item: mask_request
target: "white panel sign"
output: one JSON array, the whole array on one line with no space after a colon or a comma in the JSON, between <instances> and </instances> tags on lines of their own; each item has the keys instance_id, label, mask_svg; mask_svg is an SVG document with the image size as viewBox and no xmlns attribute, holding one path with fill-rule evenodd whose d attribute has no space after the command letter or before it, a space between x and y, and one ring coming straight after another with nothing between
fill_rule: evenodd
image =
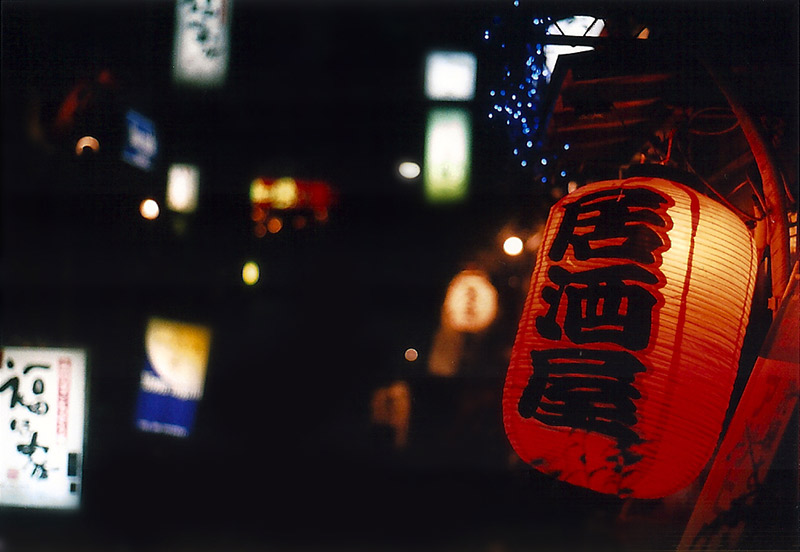
<instances>
[{"instance_id":1,"label":"white panel sign","mask_svg":"<svg viewBox=\"0 0 800 552\"><path fill-rule=\"evenodd\" d=\"M424 164L424 188L427 201L435 203L461 200L466 196L471 172L471 122L469 112L459 108L439 108L429 111L425 141Z\"/></svg>"},{"instance_id":2,"label":"white panel sign","mask_svg":"<svg viewBox=\"0 0 800 552\"><path fill-rule=\"evenodd\" d=\"M425 80L425 91L428 98L434 100L464 101L473 99L475 90L477 61L474 54L467 52L458 52L436 51L430 53L426 59Z\"/></svg>"},{"instance_id":3,"label":"white panel sign","mask_svg":"<svg viewBox=\"0 0 800 552\"><path fill-rule=\"evenodd\" d=\"M0 505L32 508L77 509L80 505L82 468L84 447L86 376L86 351L76 349L5 347L2 351L0 370Z\"/></svg>"},{"instance_id":4,"label":"white panel sign","mask_svg":"<svg viewBox=\"0 0 800 552\"><path fill-rule=\"evenodd\" d=\"M229 54L229 33L232 4L231 0L178 0L176 8L176 21L173 57L173 75L176 82L205 86L217 86L222 84L226 77Z\"/></svg>"}]
</instances>

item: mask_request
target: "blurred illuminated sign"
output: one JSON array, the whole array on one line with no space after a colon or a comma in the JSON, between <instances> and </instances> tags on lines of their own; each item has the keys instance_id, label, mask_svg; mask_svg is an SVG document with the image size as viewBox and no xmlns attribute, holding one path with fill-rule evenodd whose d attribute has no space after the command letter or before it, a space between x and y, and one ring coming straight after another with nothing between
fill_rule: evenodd
<instances>
[{"instance_id":1,"label":"blurred illuminated sign","mask_svg":"<svg viewBox=\"0 0 800 552\"><path fill-rule=\"evenodd\" d=\"M127 163L144 170L150 170L152 166L153 160L158 152L158 144L155 127L153 121L133 110L129 110L126 114L127 140L123 152L123 158Z\"/></svg>"},{"instance_id":2,"label":"blurred illuminated sign","mask_svg":"<svg viewBox=\"0 0 800 552\"><path fill-rule=\"evenodd\" d=\"M207 327L156 318L150 318L145 335L146 360L141 377L135 424L141 431L187 437L192 431L198 401L202 398L210 346L211 332Z\"/></svg>"},{"instance_id":3,"label":"blurred illuminated sign","mask_svg":"<svg viewBox=\"0 0 800 552\"><path fill-rule=\"evenodd\" d=\"M264 208L280 210L309 209L317 213L325 212L333 203L333 193L331 188L327 183L320 181L307 181L290 178L269 179L257 178L251 183L250 192L250 197L252 204Z\"/></svg>"},{"instance_id":4,"label":"blurred illuminated sign","mask_svg":"<svg viewBox=\"0 0 800 552\"><path fill-rule=\"evenodd\" d=\"M173 55L173 77L176 82L211 87L221 85L226 78L230 46L229 34L232 5L231 0L178 0L176 7L176 20Z\"/></svg>"},{"instance_id":5,"label":"blurred illuminated sign","mask_svg":"<svg viewBox=\"0 0 800 552\"><path fill-rule=\"evenodd\" d=\"M471 172L471 120L468 111L458 108L437 108L430 111L427 122L424 158L424 187L426 199L431 202L443 202L460 200L466 196Z\"/></svg>"},{"instance_id":6,"label":"blurred illuminated sign","mask_svg":"<svg viewBox=\"0 0 800 552\"><path fill-rule=\"evenodd\" d=\"M198 201L199 183L199 171L197 167L193 165L183 164L174 164L169 167L166 198L167 207L174 211L184 213L190 213L196 210Z\"/></svg>"},{"instance_id":7,"label":"blurred illuminated sign","mask_svg":"<svg viewBox=\"0 0 800 552\"><path fill-rule=\"evenodd\" d=\"M76 509L80 507L81 486L84 445L86 397L86 351L77 349L6 347L1 351L0 378L0 505L29 508Z\"/></svg>"},{"instance_id":8,"label":"blurred illuminated sign","mask_svg":"<svg viewBox=\"0 0 800 552\"><path fill-rule=\"evenodd\" d=\"M427 55L425 73L425 93L428 98L434 100L470 100L474 98L476 75L476 59L473 53L465 52L434 51Z\"/></svg>"}]
</instances>

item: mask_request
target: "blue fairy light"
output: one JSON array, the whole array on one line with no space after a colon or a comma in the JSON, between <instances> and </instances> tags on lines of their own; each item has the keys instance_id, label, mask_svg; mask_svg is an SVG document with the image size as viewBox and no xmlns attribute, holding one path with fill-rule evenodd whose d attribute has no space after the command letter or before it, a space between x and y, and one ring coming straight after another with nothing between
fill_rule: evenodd
<instances>
[{"instance_id":1,"label":"blue fairy light","mask_svg":"<svg viewBox=\"0 0 800 552\"><path fill-rule=\"evenodd\" d=\"M566 177L567 174L566 171L561 171L560 175L562 176L560 177Z\"/></svg>"},{"instance_id":2,"label":"blue fairy light","mask_svg":"<svg viewBox=\"0 0 800 552\"><path fill-rule=\"evenodd\" d=\"M545 41L547 28L552 21L550 17L533 16L530 5L524 9L514 10L506 15L493 17L491 23L482 34L490 47L499 48L498 80L490 89L492 119L499 122L504 120L514 155L521 159L524 168L537 160L536 152L542 145L536 138L543 129L540 124L544 118L539 116L543 100L542 87L547 85L546 79L540 77L545 74L546 62L542 45ZM513 0L514 7L520 8L520 0Z\"/></svg>"}]
</instances>

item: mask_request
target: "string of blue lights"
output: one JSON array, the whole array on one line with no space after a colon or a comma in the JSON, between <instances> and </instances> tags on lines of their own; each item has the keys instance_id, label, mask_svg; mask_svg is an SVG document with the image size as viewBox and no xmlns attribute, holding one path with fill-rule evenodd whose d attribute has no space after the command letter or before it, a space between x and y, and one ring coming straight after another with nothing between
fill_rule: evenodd
<instances>
[{"instance_id":1,"label":"string of blue lights","mask_svg":"<svg viewBox=\"0 0 800 552\"><path fill-rule=\"evenodd\" d=\"M493 18L491 26L484 31L484 41L496 50L494 58L503 60L499 67L499 82L489 90L491 106L487 117L506 127L511 144L513 155L522 167L532 166L537 162L542 166L547 164L547 159L540 155L542 144L539 131L544 121L541 111L543 94L549 76L543 44L551 18L544 16L528 16L520 7L519 0L515 0L513 9L508 17L497 16Z\"/></svg>"},{"instance_id":2,"label":"string of blue lights","mask_svg":"<svg viewBox=\"0 0 800 552\"><path fill-rule=\"evenodd\" d=\"M544 132L546 124L545 101L546 90L551 76L548 66L547 37L549 31L556 21L553 17L536 13L536 7L520 7L520 0L514 0L512 8L503 15L495 16L484 31L483 42L492 50L490 59L503 60L497 66L496 83L490 87L488 118L504 129L508 137L514 159L521 167L534 173L534 180L544 184L565 183L567 172L556 168L558 153L569 149L570 144L561 144L556 152L545 153L544 148Z\"/></svg>"}]
</instances>

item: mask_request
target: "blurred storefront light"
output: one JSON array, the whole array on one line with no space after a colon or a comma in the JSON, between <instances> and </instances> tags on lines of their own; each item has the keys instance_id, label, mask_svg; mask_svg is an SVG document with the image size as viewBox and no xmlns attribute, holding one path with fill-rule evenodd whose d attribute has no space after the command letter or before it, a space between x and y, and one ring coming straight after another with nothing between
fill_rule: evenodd
<instances>
[{"instance_id":1,"label":"blurred storefront light","mask_svg":"<svg viewBox=\"0 0 800 552\"><path fill-rule=\"evenodd\" d=\"M517 256L521 254L523 250L524 246L523 242L520 237L515 236L511 236L504 241L503 245L503 249L506 254L510 256Z\"/></svg>"},{"instance_id":2,"label":"blurred storefront light","mask_svg":"<svg viewBox=\"0 0 800 552\"><path fill-rule=\"evenodd\" d=\"M87 135L81 138L77 141L75 151L78 156L82 155L87 149L95 153L99 152L100 146L99 141L95 137Z\"/></svg>"},{"instance_id":3,"label":"blurred storefront light","mask_svg":"<svg viewBox=\"0 0 800 552\"><path fill-rule=\"evenodd\" d=\"M458 101L465 101L473 99L475 91L477 64L475 55L469 52L451 51L433 51L427 55L425 69L425 93L427 98L433 100Z\"/></svg>"},{"instance_id":4,"label":"blurred storefront light","mask_svg":"<svg viewBox=\"0 0 800 552\"><path fill-rule=\"evenodd\" d=\"M148 220L153 220L157 218L160 214L160 208L158 204L155 200L151 198L147 198L140 203L140 213L142 217Z\"/></svg>"},{"instance_id":5,"label":"blurred storefront light","mask_svg":"<svg viewBox=\"0 0 800 552\"><path fill-rule=\"evenodd\" d=\"M424 163L423 173L425 199L431 203L455 202L463 199L467 196L471 172L471 118L466 110L459 108L433 108L428 115L425 140Z\"/></svg>"},{"instance_id":6,"label":"blurred storefront light","mask_svg":"<svg viewBox=\"0 0 800 552\"><path fill-rule=\"evenodd\" d=\"M406 161L399 164L398 169L398 173L404 178L410 180L417 178L421 174L421 170L420 165L414 162Z\"/></svg>"},{"instance_id":7,"label":"blurred storefront light","mask_svg":"<svg viewBox=\"0 0 800 552\"><path fill-rule=\"evenodd\" d=\"M242 272L242 279L245 284L249 286L255 285L259 281L260 275L260 270L259 266L256 262L252 261L248 261L243 265Z\"/></svg>"},{"instance_id":8,"label":"blurred storefront light","mask_svg":"<svg viewBox=\"0 0 800 552\"><path fill-rule=\"evenodd\" d=\"M283 227L283 221L278 217L271 217L268 221L266 227L269 232L274 234L280 232Z\"/></svg>"},{"instance_id":9,"label":"blurred storefront light","mask_svg":"<svg viewBox=\"0 0 800 552\"><path fill-rule=\"evenodd\" d=\"M186 213L194 212L197 208L199 191L199 170L197 166L188 164L174 164L169 167L168 176L166 198L167 207L175 212Z\"/></svg>"},{"instance_id":10,"label":"blurred storefront light","mask_svg":"<svg viewBox=\"0 0 800 552\"><path fill-rule=\"evenodd\" d=\"M334 202L334 191L327 182L315 180L300 180L289 177L284 177L273 179L259 177L254 179L250 185L249 196L252 205L261 209L266 213L272 210L310 210L317 214L327 216L327 212Z\"/></svg>"}]
</instances>

